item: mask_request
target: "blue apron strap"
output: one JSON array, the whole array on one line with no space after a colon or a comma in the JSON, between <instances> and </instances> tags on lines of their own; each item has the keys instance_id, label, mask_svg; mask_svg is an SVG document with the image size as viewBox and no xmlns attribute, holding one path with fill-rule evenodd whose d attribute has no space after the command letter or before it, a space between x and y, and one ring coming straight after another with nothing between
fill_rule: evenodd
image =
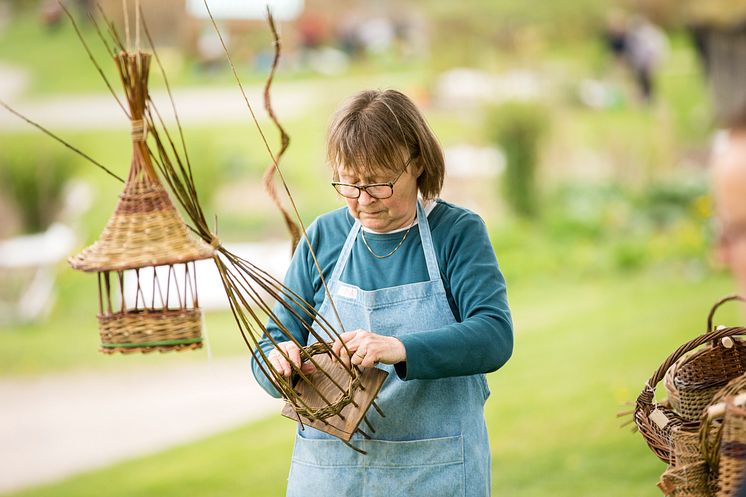
<instances>
[{"instance_id":1,"label":"blue apron strap","mask_svg":"<svg viewBox=\"0 0 746 497\"><path fill-rule=\"evenodd\" d=\"M420 201L418 198L417 205L417 213L420 237L421 237L422 245L427 266L430 281L439 281L441 278L438 264L433 244L428 220Z\"/></svg>"},{"instance_id":2,"label":"blue apron strap","mask_svg":"<svg viewBox=\"0 0 746 497\"><path fill-rule=\"evenodd\" d=\"M337 260L332 274L330 280L330 284L339 280L349 258L353 246L357 237L357 235L361 227L360 221L356 220L348 235L344 245Z\"/></svg>"}]
</instances>

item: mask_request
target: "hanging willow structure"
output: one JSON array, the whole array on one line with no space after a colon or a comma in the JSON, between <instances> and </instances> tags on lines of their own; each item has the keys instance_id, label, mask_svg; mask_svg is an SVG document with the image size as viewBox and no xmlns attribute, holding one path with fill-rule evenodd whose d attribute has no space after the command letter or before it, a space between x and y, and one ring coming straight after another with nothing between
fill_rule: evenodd
<instances>
[{"instance_id":1,"label":"hanging willow structure","mask_svg":"<svg viewBox=\"0 0 746 497\"><path fill-rule=\"evenodd\" d=\"M195 261L213 257L216 249L190 233L156 174L146 142L148 127L144 119L147 97L147 82L150 65L150 56L141 52L130 54L121 51L114 57L125 91L132 127L133 156L129 174L115 211L97 241L79 254L68 260L74 269L98 273L98 319L101 338L101 350L107 353L120 352L124 353L192 349L202 347L201 324L202 320L198 302ZM134 294L128 300L125 289L125 280L128 272L134 276ZM146 296L145 281L151 284L150 295Z\"/></svg>"},{"instance_id":2,"label":"hanging willow structure","mask_svg":"<svg viewBox=\"0 0 746 497\"><path fill-rule=\"evenodd\" d=\"M133 161L119 205L99 240L70 261L74 268L99 272L99 319L107 323L119 319L150 319L174 312L195 317L199 315L194 260L211 257L220 275L237 326L245 344L265 375L287 402L282 414L338 437L357 451L364 452L348 443L355 433L369 437L359 426L363 421L374 431L364 414L371 405L384 416L374 400L388 373L378 368L362 368L347 365L332 351L331 344L345 330L338 313L336 326L317 313L313 306L260 267L226 249L209 227L199 200L180 121L168 81L138 4L136 8L136 51L129 52L129 24L125 45L113 24L99 7L103 27L95 17L90 18L101 41L116 62L129 106L128 112L104 74L69 12L65 10L91 60L114 97L133 124ZM278 162L290 142L271 108L270 88L280 55L280 42L272 16L268 11L269 26L274 37L275 55L273 66L265 87L265 107L280 132L282 146L277 156L273 153L255 115L224 44L225 51L249 111L272 161L264 177L265 186L282 213L295 245L302 234L308 244L327 295L331 296ZM290 378L286 378L272 366L258 342L265 335L275 347L280 343L266 331L263 315L275 323L285 338L301 347L301 361L313 364L316 370L308 375L295 365ZM180 148L169 131L148 90L147 81L151 56L139 50L140 24L164 80L178 128ZM155 266L168 266L166 287L170 288L173 264L188 264L179 296L190 284L194 297L189 305L187 292L176 310L169 307L170 297L168 288L156 307L155 288L163 288ZM292 332L272 311L274 303L278 303L318 342L309 348L298 342ZM6 108L118 179L116 174L44 128L0 102ZM136 274L136 297L134 303L125 302L122 271L133 270ZM201 339L179 344L152 344L144 339L138 346L113 346L110 350L145 351L147 347L199 346ZM281 204L273 185L275 172L279 176L301 230ZM141 272L148 272L155 280L149 308L140 285ZM165 183L191 223L186 225L181 220L160 180ZM120 290L120 301L110 299L112 273ZM175 244L176 250L162 245L162 237ZM276 348L290 364L293 360L280 348ZM219 37L220 33L205 1L205 5ZM181 332L194 326L190 322ZM190 237L187 229L199 238ZM131 332L125 338L132 340Z\"/></svg>"}]
</instances>

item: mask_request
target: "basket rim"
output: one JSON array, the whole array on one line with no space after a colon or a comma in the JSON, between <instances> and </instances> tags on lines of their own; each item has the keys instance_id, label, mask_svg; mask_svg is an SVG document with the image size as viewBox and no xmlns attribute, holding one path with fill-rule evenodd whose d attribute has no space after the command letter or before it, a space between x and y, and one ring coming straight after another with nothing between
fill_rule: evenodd
<instances>
[{"instance_id":1,"label":"basket rim","mask_svg":"<svg viewBox=\"0 0 746 497\"><path fill-rule=\"evenodd\" d=\"M670 441L666 439L667 431L684 422L682 418L672 410L655 401L655 391L658 385L664 378L669 368L677 361L685 355L701 346L727 336L746 334L746 328L738 326L713 329L712 322L716 310L724 303L735 300L744 301L743 297L736 295L730 295L716 302L711 309L707 319L708 331L690 340L679 347L666 358L645 384L635 403L634 416L633 418L638 429L653 453L664 462L671 464L673 456ZM656 427L650 417L656 409L661 410L666 417L666 424L661 427Z\"/></svg>"}]
</instances>

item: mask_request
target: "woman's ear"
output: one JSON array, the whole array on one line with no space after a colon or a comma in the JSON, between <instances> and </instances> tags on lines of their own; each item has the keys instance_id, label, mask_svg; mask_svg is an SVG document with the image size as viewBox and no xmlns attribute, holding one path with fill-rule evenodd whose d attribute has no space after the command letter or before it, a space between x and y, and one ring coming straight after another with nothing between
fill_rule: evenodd
<instances>
[{"instance_id":1,"label":"woman's ear","mask_svg":"<svg viewBox=\"0 0 746 497\"><path fill-rule=\"evenodd\" d=\"M416 178L418 178L423 174L424 170L424 166L422 163L420 158L417 158L415 162L415 174Z\"/></svg>"}]
</instances>

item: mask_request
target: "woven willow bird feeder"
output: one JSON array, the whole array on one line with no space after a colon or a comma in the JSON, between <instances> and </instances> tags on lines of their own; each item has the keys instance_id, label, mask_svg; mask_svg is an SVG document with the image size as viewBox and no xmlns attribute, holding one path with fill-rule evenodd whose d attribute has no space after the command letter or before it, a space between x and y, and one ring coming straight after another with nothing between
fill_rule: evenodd
<instances>
[{"instance_id":1,"label":"woven willow bird feeder","mask_svg":"<svg viewBox=\"0 0 746 497\"><path fill-rule=\"evenodd\" d=\"M125 90L132 126L133 155L129 174L115 211L97 241L68 261L74 269L98 274L98 318L102 353L123 353L193 349L202 347L201 326L202 322L197 293L195 261L213 257L216 248L192 236L157 175L146 142L148 126L145 114L148 97L147 82L151 56L138 51L133 54L122 52L114 56Z\"/></svg>"},{"instance_id":2,"label":"woven willow bird feeder","mask_svg":"<svg viewBox=\"0 0 746 497\"><path fill-rule=\"evenodd\" d=\"M112 54L124 87L129 112L121 102L86 43L74 19L62 5L96 69L132 123L133 156L130 171L116 209L97 242L69 260L73 268L98 274L99 324L104 353L162 351L201 347L201 319L196 288L195 260L212 258L221 280L240 335L259 368L287 402L283 415L337 437L362 454L366 452L350 443L354 434L371 438L361 427L363 423L372 434L376 430L366 414L372 406L380 419L386 415L374 400L389 373L381 369L347 365L331 347L345 329L339 315L335 325L318 313L314 306L260 267L226 249L208 226L199 199L178 115L169 84L138 5L137 52L129 53L129 33L126 46L102 10L100 11L114 46L108 44L95 17L90 18L108 52ZM268 21L274 37L275 57L264 91L265 108L281 135L281 149L274 155L254 113L209 8L205 5L253 120L272 160L264 182L282 213L295 243L304 236L336 315L334 304L302 221L278 163L290 141L271 108L270 87L280 58L280 40L273 20L268 11ZM139 51L140 19L155 61L161 71L176 119L181 147L177 147L148 91L147 82L151 57ZM276 370L259 343L264 335L287 361L293 362L278 342L293 341L301 350L301 360L314 365L316 371L307 374L296 364L289 379ZM274 304L284 308L316 343L310 346L300 343L291 329L273 311ZM116 178L121 179L103 165L0 101L1 105ZM277 171L301 229L293 228L291 215L284 210L271 182ZM264 325L267 317L277 325L281 336L273 336ZM173 197L191 224L187 227L171 201Z\"/></svg>"}]
</instances>

